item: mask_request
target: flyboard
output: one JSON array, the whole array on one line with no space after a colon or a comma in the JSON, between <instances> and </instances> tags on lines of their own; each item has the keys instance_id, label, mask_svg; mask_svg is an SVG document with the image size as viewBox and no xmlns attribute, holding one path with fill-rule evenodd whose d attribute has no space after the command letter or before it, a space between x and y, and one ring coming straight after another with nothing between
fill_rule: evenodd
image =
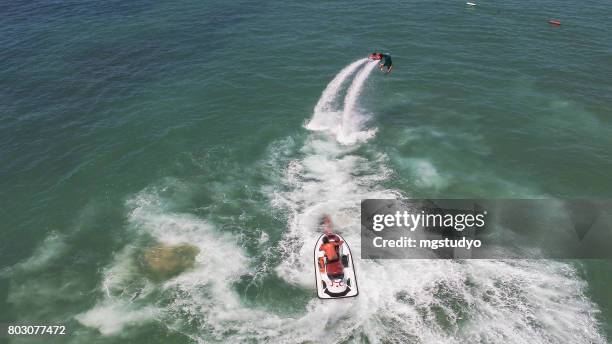
<instances>
[{"instance_id":1,"label":"flyboard","mask_svg":"<svg viewBox=\"0 0 612 344\"><path fill-rule=\"evenodd\" d=\"M332 233L321 234L314 248L314 256L315 274L318 297L322 299L330 299L354 297L358 295L358 288L352 256L348 245L340 235ZM320 249L324 243L324 239L337 247L336 252L336 258L330 261L324 251Z\"/></svg>"}]
</instances>

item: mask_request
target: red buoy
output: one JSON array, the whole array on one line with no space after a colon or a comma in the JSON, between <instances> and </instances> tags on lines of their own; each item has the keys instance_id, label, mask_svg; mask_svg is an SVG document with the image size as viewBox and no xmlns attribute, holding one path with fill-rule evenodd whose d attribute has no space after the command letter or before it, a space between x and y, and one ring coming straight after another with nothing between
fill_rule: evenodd
<instances>
[{"instance_id":1,"label":"red buoy","mask_svg":"<svg viewBox=\"0 0 612 344\"><path fill-rule=\"evenodd\" d=\"M554 25L560 26L561 24L560 20L556 19L552 19L548 21L549 24Z\"/></svg>"}]
</instances>

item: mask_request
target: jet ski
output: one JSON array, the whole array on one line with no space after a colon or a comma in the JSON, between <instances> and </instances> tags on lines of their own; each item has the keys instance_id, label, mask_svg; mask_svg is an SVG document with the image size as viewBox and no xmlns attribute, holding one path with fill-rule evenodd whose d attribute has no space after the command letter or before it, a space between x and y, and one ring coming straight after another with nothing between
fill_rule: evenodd
<instances>
[{"instance_id":1,"label":"jet ski","mask_svg":"<svg viewBox=\"0 0 612 344\"><path fill-rule=\"evenodd\" d=\"M352 256L348 245L339 234L327 233L321 235L317 241L314 250L314 256L315 274L318 297L322 299L328 299L354 297L358 295L358 289ZM329 257L328 253L333 256ZM329 250L334 250L335 252Z\"/></svg>"}]
</instances>

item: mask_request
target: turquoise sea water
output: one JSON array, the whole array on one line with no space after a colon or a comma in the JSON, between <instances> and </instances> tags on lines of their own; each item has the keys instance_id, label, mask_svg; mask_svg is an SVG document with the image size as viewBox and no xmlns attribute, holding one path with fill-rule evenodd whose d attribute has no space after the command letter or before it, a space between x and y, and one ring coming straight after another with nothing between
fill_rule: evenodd
<instances>
[{"instance_id":1,"label":"turquoise sea water","mask_svg":"<svg viewBox=\"0 0 612 344\"><path fill-rule=\"evenodd\" d=\"M390 197L541 198L612 197L612 78L612 49L609 2L545 1L480 2L472 9L460 1L408 2L295 2L11 1L0 4L0 235L0 323L63 323L77 336L49 340L58 342L145 343L235 342L496 343L605 343L612 334L612 263L605 261L357 261L361 296L329 304L316 299L310 257L318 217L327 212L353 247L359 247L359 201L363 198ZM153 242L194 244L201 249L194 268L162 284L150 281L138 270L138 253ZM395 69L387 76L373 69L359 89L355 73L325 98L322 91L341 69L375 50L392 53ZM546 24L549 18L560 18L560 28ZM14 343L37 341L19 337Z\"/></svg>"}]
</instances>

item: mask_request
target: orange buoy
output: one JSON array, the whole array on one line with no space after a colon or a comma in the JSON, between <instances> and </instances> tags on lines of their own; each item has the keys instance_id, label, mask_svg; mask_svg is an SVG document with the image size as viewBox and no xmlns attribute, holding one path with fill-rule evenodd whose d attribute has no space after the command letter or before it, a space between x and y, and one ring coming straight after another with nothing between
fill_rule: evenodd
<instances>
[{"instance_id":1,"label":"orange buoy","mask_svg":"<svg viewBox=\"0 0 612 344\"><path fill-rule=\"evenodd\" d=\"M547 22L552 25L560 26L561 24L560 20L556 19L552 19Z\"/></svg>"}]
</instances>

